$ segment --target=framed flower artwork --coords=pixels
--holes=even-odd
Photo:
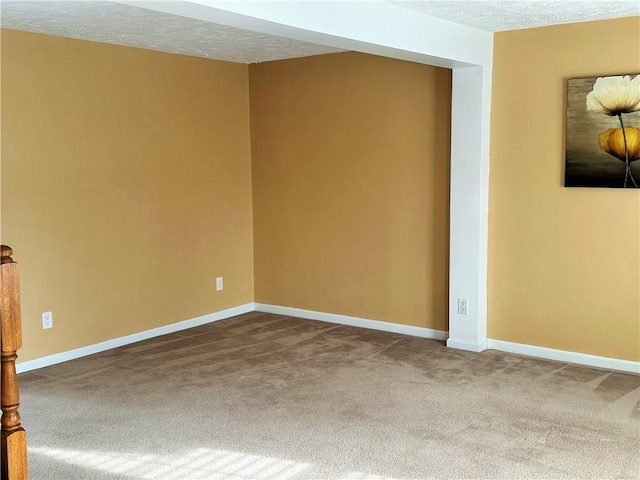
[[[567,89],[567,115],[565,181],[566,187],[598,187],[639,189],[640,185],[640,74],[569,79]]]

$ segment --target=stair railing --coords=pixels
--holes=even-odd
[[[11,259],[12,249],[2,244],[1,249],[0,278],[0,338],[1,362],[0,405],[2,412],[1,422],[0,465],[0,480],[28,480],[26,432],[20,424],[19,403],[19,391],[15,363],[17,356],[17,351],[22,345],[19,282],[18,264]]]

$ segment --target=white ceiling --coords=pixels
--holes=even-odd
[[[429,15],[489,32],[495,32],[562,24],[634,16],[640,15],[640,0],[498,0],[494,1],[476,0],[427,0],[395,1],[391,2]]]
[[[341,50],[324,46],[245,30],[108,1],[1,1],[2,27],[46,34],[149,49],[240,63],[252,63],[337,52]]]
[[[1,27],[136,47],[241,63],[252,63],[337,52],[341,50],[321,45],[254,32],[109,1],[27,1],[1,0]],[[533,0],[489,1],[459,0],[416,0],[410,1],[388,0],[400,7],[490,32],[535,27],[556,24],[640,15],[640,0],[626,0],[572,1],[568,0],[542,1]]]

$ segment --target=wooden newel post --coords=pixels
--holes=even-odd
[[[28,479],[27,466],[26,433],[20,424],[19,405],[19,393],[15,362],[17,355],[17,351],[22,345],[18,264],[11,259],[12,249],[2,244],[1,249],[0,278],[0,317],[1,377],[0,392],[2,416],[1,418],[0,473],[1,480],[24,480]]]

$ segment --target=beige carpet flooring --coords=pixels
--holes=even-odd
[[[554,478],[640,478],[640,376],[542,360],[491,351],[475,354],[446,348],[441,342],[269,314],[252,313],[20,375],[23,423],[28,432],[31,479],[299,479]]]

